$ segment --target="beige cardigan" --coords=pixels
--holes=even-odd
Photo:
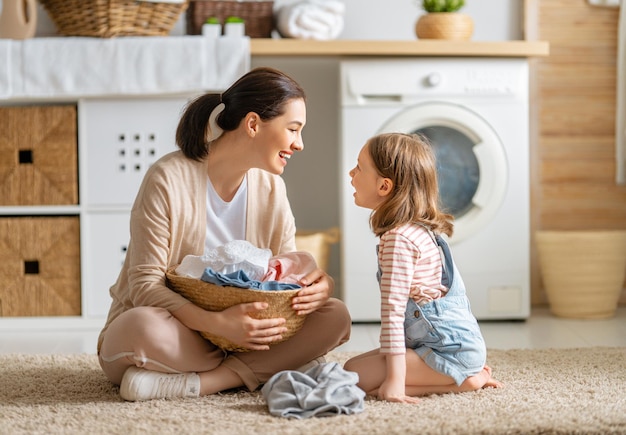
[[[116,282],[110,289],[112,302],[106,323],[98,339],[99,351],[106,330],[111,322],[124,311],[137,306],[158,306],[173,312],[189,301],[165,286],[165,273],[168,268],[178,265],[186,255],[203,255],[206,231],[207,167],[206,161],[199,162],[186,158],[179,150],[163,157],[150,168],[143,181],[132,209],[130,223],[130,240],[124,264]],[[246,224],[246,239],[258,248],[270,248],[274,255],[295,250],[295,220],[288,201],[284,181],[281,177],[258,169],[251,169],[247,175],[248,190]]]

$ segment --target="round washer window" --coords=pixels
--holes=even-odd
[[[473,199],[478,189],[480,178],[479,164],[473,149],[474,143],[468,136],[457,130],[446,126],[435,125],[418,129],[413,132],[424,135],[431,143],[435,152],[437,162],[438,180],[441,203],[442,208],[457,219],[463,216],[473,208]]]
[[[506,156],[501,142],[494,130],[481,116],[463,106],[451,103],[431,102],[408,107],[391,118],[379,129],[379,133],[388,132],[423,133],[434,145],[439,173],[439,186],[442,205],[447,212],[455,216],[455,224],[454,235],[450,238],[451,243],[458,243],[470,237],[483,229],[500,209],[508,184],[508,172]]]

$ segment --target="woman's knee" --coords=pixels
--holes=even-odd
[[[350,337],[351,327],[351,318],[347,309],[344,303],[338,299],[330,298],[324,306],[308,316],[306,323],[307,329],[317,339],[333,347],[340,345],[348,341]]]
[[[333,326],[340,327],[349,331],[351,326],[351,316],[344,302],[335,298],[330,298],[321,311],[325,321],[333,324]]]
[[[135,350],[137,345],[142,346],[149,343],[155,346],[167,346],[171,341],[176,339],[177,333],[176,325],[172,324],[177,320],[166,309],[155,307],[135,307],[121,314],[110,324],[105,334],[103,342],[103,350],[107,348],[122,348],[125,350]]]

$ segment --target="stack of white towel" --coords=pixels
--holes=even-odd
[[[343,30],[345,6],[342,1],[334,0],[302,0],[291,4],[285,5],[277,9],[275,13],[276,23],[276,27],[281,36],[288,38],[326,40],[336,39]]]

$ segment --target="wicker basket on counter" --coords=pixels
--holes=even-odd
[[[306,316],[299,315],[291,308],[291,301],[300,289],[275,291],[250,289],[227,286],[220,286],[194,278],[177,275],[174,266],[166,274],[167,286],[195,304],[206,310],[213,311],[221,311],[234,305],[251,302],[267,302],[270,306],[265,310],[249,314],[255,318],[262,319],[282,317],[286,320],[285,327],[289,330],[282,334],[282,341],[270,343],[270,346],[286,340],[294,335],[303,326]],[[249,350],[229,341],[222,337],[205,332],[201,332],[202,336],[212,342],[217,346],[227,351],[244,352]]]
[[[271,37],[271,33],[274,28],[273,1],[232,1],[210,0],[191,0],[187,13],[187,33],[191,35],[196,35],[201,34],[202,26],[205,22],[207,18],[214,17],[223,25],[227,17],[237,17],[244,20],[245,28],[245,34],[252,38],[267,38]]]
[[[39,0],[56,26],[60,34],[66,36],[82,36],[106,38],[118,36],[167,36],[174,25],[188,6],[188,1],[174,3],[130,0]]]

